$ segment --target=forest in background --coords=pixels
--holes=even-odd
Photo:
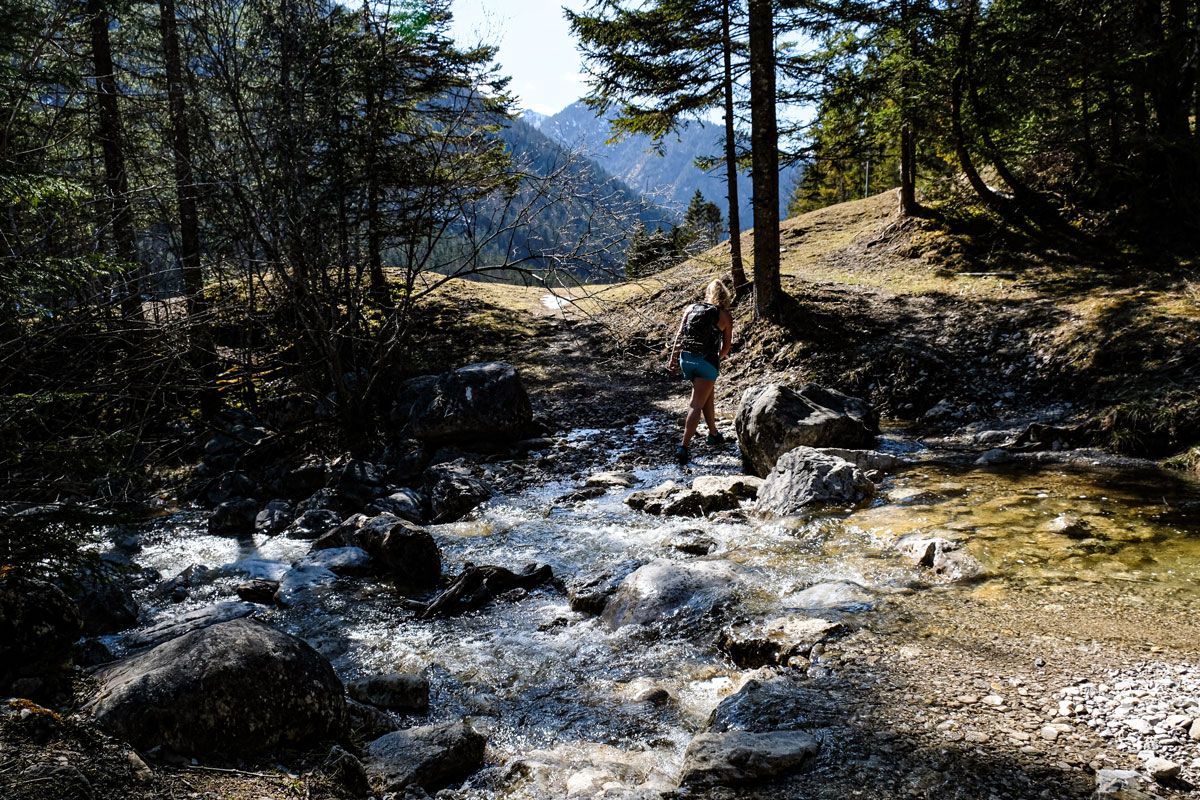
[[[619,271],[635,218],[648,212],[636,197],[564,149],[525,158],[513,146],[512,99],[487,47],[466,47],[448,38],[449,3],[411,1],[349,7],[319,0],[165,0],[155,3],[0,0],[0,231],[0,469],[11,492],[56,475],[54,493],[122,495],[125,476],[177,449],[180,433],[227,404],[251,407],[282,385],[336,409],[336,436],[351,450],[385,425],[379,400],[420,366],[420,301],[451,275],[551,282]],[[803,164],[806,174],[790,205],[797,212],[898,187],[902,213],[945,221],[966,220],[1015,233],[1038,246],[1092,258],[1191,259],[1200,211],[1200,70],[1196,66],[1200,3],[1181,0],[1083,3],[1079,0],[804,2],[659,0],[648,4],[597,3],[571,18],[594,79],[588,102],[623,131],[661,139],[698,112],[725,115],[726,163],[751,174],[756,205],[753,294],[761,318],[779,314],[777,217],[779,162]]]

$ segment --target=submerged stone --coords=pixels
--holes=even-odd
[[[731,601],[748,573],[747,568],[728,560],[702,560],[681,562],[659,559],[641,567],[627,577],[606,604],[602,616],[603,621],[613,630],[627,624],[647,624],[696,616]]]

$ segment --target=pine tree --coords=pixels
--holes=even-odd
[[[616,133],[643,133],[658,141],[706,110],[721,108],[724,116],[724,159],[731,232],[731,279],[736,292],[747,285],[740,244],[734,99],[736,83],[745,72],[742,9],[734,0],[655,0],[651,3],[635,5],[593,0],[586,13],[565,12],[583,51],[593,87],[584,101],[602,113],[616,105],[619,115],[611,121]]]
[[[716,204],[707,201],[698,189],[689,204],[684,216],[683,231],[683,250],[689,254],[702,253],[717,245],[723,230],[723,221],[720,209]]]

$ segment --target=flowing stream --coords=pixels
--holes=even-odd
[[[797,607],[799,591],[834,582],[828,593],[807,593],[804,602],[824,615],[868,617],[892,607],[931,580],[892,549],[896,537],[915,532],[960,540],[999,585],[1087,581],[1097,593],[1161,595],[1200,607],[1200,487],[1163,473],[1085,472],[1056,467],[1009,469],[950,466],[898,433],[884,436],[881,449],[913,458],[914,466],[884,481],[877,499],[864,508],[772,521],[757,520],[744,509],[704,519],[660,518],[633,511],[622,502],[631,490],[615,488],[584,502],[560,500],[581,486],[587,471],[490,501],[464,520],[431,528],[442,552],[445,573],[457,573],[466,562],[518,568],[532,562],[548,564],[562,580],[658,558],[693,559],[672,545],[681,538],[705,537],[715,545],[708,558],[725,558],[747,567],[749,578],[737,588],[737,614],[771,613]],[[343,680],[390,671],[424,671],[431,681],[431,712],[408,725],[467,718],[489,737],[489,762],[524,767],[491,771],[489,796],[536,797],[565,793],[571,775],[600,764],[626,786],[669,788],[676,781],[686,746],[720,700],[735,690],[742,672],[715,648],[715,621],[608,628],[598,619],[571,611],[563,591],[550,587],[511,593],[463,616],[423,621],[401,606],[388,583],[361,579],[344,579],[309,591],[292,609],[262,608],[256,616],[306,639],[331,659]],[[202,512],[180,512],[143,529],[134,561],[171,577],[193,563],[215,568],[219,577],[181,603],[147,602],[152,623],[233,595],[233,586],[248,576],[278,578],[311,544],[283,536],[239,539],[207,535]],[[567,437],[560,450],[600,455],[596,471],[639,462],[658,420],[647,419],[621,430],[579,430]],[[700,475],[740,472],[734,447],[713,455],[699,447],[689,471],[661,465],[634,470],[643,489]],[[1074,538],[1048,531],[1047,524],[1064,513],[1084,521],[1089,534]],[[649,688],[664,688],[674,700],[664,709],[639,700]],[[461,796],[483,792],[478,776]]]

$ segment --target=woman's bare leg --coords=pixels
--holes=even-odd
[[[694,435],[706,404],[710,402],[712,397],[715,381],[695,377],[693,381],[693,387],[682,443],[684,447],[688,447]]]
[[[710,392],[707,400],[704,405],[702,410],[704,419],[710,434],[714,435],[718,434],[715,418],[715,389]]]

